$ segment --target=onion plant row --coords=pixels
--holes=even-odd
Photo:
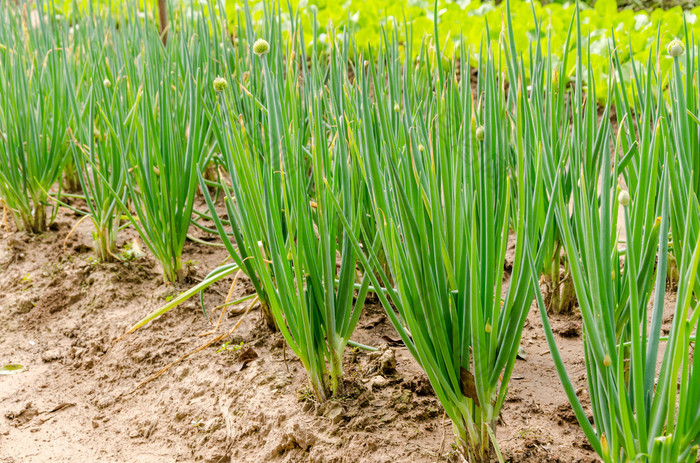
[[[611,74],[604,99],[599,94],[578,10],[569,25],[563,61],[553,62],[550,39],[536,16],[532,43],[516,44],[509,3],[498,43],[486,24],[481,44],[458,40],[458,51],[445,58],[438,28],[419,42],[399,39],[413,34],[410,20],[384,30],[378,44],[358,44],[347,31],[304,29],[294,11],[282,13],[279,6],[265,6],[263,22],[256,22],[247,7],[228,19],[221,3],[175,12],[165,44],[151,18],[127,7],[115,17],[96,9],[70,23],[47,14],[28,25],[22,8],[5,2],[0,29],[0,198],[19,228],[36,233],[47,229],[47,205],[73,208],[92,220],[97,255],[105,261],[118,259],[118,230],[131,225],[162,266],[165,281],[183,279],[182,250],[193,229],[216,236],[230,258],[196,286],[133,325],[135,330],[214,283],[241,271],[250,279],[267,328],[279,331],[308,373],[310,389],[319,402],[343,396],[343,353],[348,345],[369,348],[351,340],[368,294],[374,292],[411,355],[424,371],[453,425],[458,450],[471,462],[502,460],[496,424],[506,400],[526,318],[536,300],[556,369],[584,434],[604,462],[695,462],[700,444],[700,361],[694,351],[699,319],[700,262],[700,90],[698,58],[689,36],[659,50],[637,60],[630,70],[620,64],[623,48],[634,54],[634,44],[610,43]],[[565,308],[563,285],[569,285],[583,321],[583,342],[590,410],[582,405],[560,354],[547,314]],[[670,324],[664,332],[667,271],[673,261],[680,276]],[[80,182],[81,195],[62,193],[62,174],[69,164]],[[670,81],[659,76],[660,59],[674,61]],[[545,301],[540,288],[540,275],[549,285],[550,300]],[[85,211],[75,207],[75,197],[85,200]]]
[[[212,147],[208,107],[215,99],[209,94],[214,67],[210,41],[191,41],[191,36],[208,37],[207,24],[181,21],[179,31],[165,46],[156,27],[134,8],[127,8],[115,19],[105,11],[92,11],[72,24],[34,11],[28,24],[25,6],[11,2],[4,8],[1,29],[2,56],[1,113],[3,142],[1,148],[0,190],[4,206],[15,217],[18,228],[40,233],[47,228],[46,205],[59,205],[76,209],[68,203],[75,195],[60,194],[61,172],[70,163],[75,169],[88,210],[79,211],[93,221],[95,248],[100,261],[117,259],[117,233],[123,217],[133,226],[160,264],[166,281],[181,280],[183,276],[182,251],[190,227],[200,163]],[[38,2],[37,11],[50,11],[51,6]],[[58,181],[59,193],[51,191]]]
[[[61,28],[37,14],[35,27],[26,28],[18,8],[4,5],[0,22],[0,104],[0,195],[4,206],[15,219],[18,228],[32,232],[44,232],[50,221],[47,217],[49,191],[60,178],[64,167],[69,159],[67,146],[69,121],[71,116],[68,106],[68,88],[64,85],[63,78],[67,57],[63,45],[68,41],[67,28]]]
[[[695,234],[698,220],[697,194],[692,173],[693,162],[683,149],[698,145],[688,126],[697,122],[696,108],[685,105],[679,60],[685,49],[679,40],[666,50],[657,50],[675,61],[675,85],[666,102],[662,82],[656,74],[653,54],[647,57],[647,65],[635,67],[628,81],[620,65],[617,44],[611,44],[611,58],[618,71],[610,77],[608,101],[615,103],[617,132],[610,126],[610,102],[600,119],[597,114],[595,86],[591,79],[591,69],[583,67],[588,51],[584,46],[579,14],[571,22],[576,31],[576,67],[586,72],[578,72],[570,96],[572,104],[569,137],[555,156],[543,156],[543,168],[558,175],[557,181],[546,181],[549,200],[555,205],[559,233],[568,261],[583,322],[585,359],[593,422],[589,421],[564,367],[545,310],[540,311],[556,366],[579,423],[595,450],[605,462],[650,461],[695,462],[698,454],[700,409],[697,356],[692,353],[698,325],[696,282],[700,249]],[[680,280],[669,334],[662,337],[668,256],[671,249],[678,263]],[[539,119],[538,102],[533,101],[528,110],[533,120]],[[627,89],[633,87],[634,101],[628,101]],[[684,62],[689,72],[693,67],[693,57]],[[697,83],[690,79],[686,88],[697,88]],[[546,65],[546,75],[553,75],[551,65]],[[532,261],[533,279],[539,267]],[[545,307],[538,291],[538,306]]]

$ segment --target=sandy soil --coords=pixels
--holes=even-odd
[[[188,243],[183,257],[192,264],[189,281],[179,285],[164,285],[155,261],[149,255],[128,263],[98,264],[91,249],[91,224],[83,221],[63,247],[64,240],[79,218],[71,212],[61,212],[50,232],[40,236],[0,230],[0,364],[19,363],[27,368],[22,373],[0,377],[0,462],[171,462],[175,461],[230,462],[424,462],[455,461],[451,426],[426,379],[405,348],[382,345],[382,336],[397,337],[379,304],[369,300],[354,339],[381,348],[378,353],[348,350],[345,357],[346,397],[320,405],[311,400],[303,369],[279,337],[263,327],[256,310],[246,316],[239,329],[224,341],[241,348],[218,351],[224,339],[184,360],[142,387],[138,385],[172,361],[232,328],[243,316],[229,312],[215,335],[195,299],[116,343],[130,325],[203,277],[227,257],[220,248]],[[544,338],[537,308],[533,306],[522,337],[527,359],[518,360],[497,435],[505,455],[512,462],[595,462],[562,390]],[[583,399],[587,403],[579,317],[573,315],[556,317],[552,320],[565,361]],[[223,303],[231,283],[229,279],[207,291],[205,299],[208,308]],[[236,289],[240,296],[252,290],[246,281]],[[120,246],[135,237],[127,231],[121,234]]]

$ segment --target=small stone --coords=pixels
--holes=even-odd
[[[343,407],[339,405],[330,409],[325,415],[326,417],[330,419],[333,424],[337,424],[344,420],[345,415],[345,411]]]
[[[379,363],[380,371],[384,374],[393,374],[396,369],[396,360],[394,352],[392,349],[387,349],[381,356],[379,359]]]
[[[64,356],[61,351],[61,350],[57,348],[55,349],[50,349],[45,351],[41,353],[41,358],[43,362],[48,363],[53,361],[62,359]]]
[[[306,452],[316,443],[317,437],[308,429],[296,423],[293,427],[293,433],[295,442],[299,445],[300,448]]]
[[[376,376],[375,376],[370,380],[369,385],[371,389],[376,389],[374,388],[380,389],[387,386],[388,382],[388,380],[384,377],[380,375]]]
[[[30,312],[33,308],[35,304],[34,303],[31,299],[22,299],[18,302],[16,310],[17,314],[24,314]],[[34,341],[30,341],[30,342],[30,346],[34,344],[31,344]]]

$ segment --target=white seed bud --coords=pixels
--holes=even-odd
[[[112,85],[111,81],[107,78],[105,78],[103,82],[103,86],[106,88],[110,88]]]
[[[256,40],[253,45],[253,52],[259,56],[261,56],[268,53],[270,48],[269,42],[261,38],[261,39]]]
[[[222,77],[219,76],[215,78],[213,82],[213,86],[214,90],[218,93],[227,89],[228,85],[226,80]]]
[[[669,43],[667,47],[667,51],[670,56],[675,58],[682,56],[685,52],[685,46],[682,41],[676,38]]]
[[[624,207],[628,206],[630,201],[630,197],[629,193],[625,190],[623,190],[619,193],[618,198],[618,200],[620,204]]]
[[[476,128],[476,139],[479,141],[483,141],[485,137],[485,130],[482,124]]]

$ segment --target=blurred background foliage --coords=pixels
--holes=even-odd
[[[585,39],[590,50],[598,94],[605,99],[610,77],[610,51],[613,47],[613,37],[619,50],[625,73],[632,73],[631,64],[657,56],[657,72],[666,77],[673,61],[662,52],[674,37],[700,36],[700,6],[694,6],[692,0],[598,0],[591,4],[582,3],[582,20],[584,31],[590,35]],[[432,0],[348,0],[344,2],[333,0],[290,0],[280,3],[250,0],[254,20],[261,24],[266,9],[277,8],[287,26],[292,17],[291,10],[297,14],[310,39],[312,26],[319,27],[319,47],[330,46],[329,34],[343,34],[351,32],[359,45],[377,45],[383,30],[388,34],[396,33],[403,44],[409,43],[416,54],[423,39],[434,45],[435,6]],[[505,10],[502,4],[477,0],[438,0],[437,12],[439,29],[438,43],[444,53],[444,59],[449,59],[459,47],[461,35],[473,65],[477,63],[479,50],[486,37],[493,42],[499,42]],[[511,5],[516,43],[527,44],[535,35],[533,14],[538,17],[543,27],[542,44],[545,52],[550,49],[555,65],[567,54],[570,58],[567,79],[575,76],[574,41],[564,50],[575,2],[558,0],[541,2],[515,0]],[[213,11],[225,15],[235,40],[238,20],[242,20],[244,0],[169,0],[172,27],[176,27],[181,14],[189,17],[209,14]],[[157,18],[157,0],[139,0],[135,2],[76,0],[63,0],[59,9],[67,16],[92,6],[118,15],[136,7],[139,17]],[[524,47],[520,51],[526,66],[529,61],[529,50]],[[661,36],[662,54],[655,49],[657,34]]]

